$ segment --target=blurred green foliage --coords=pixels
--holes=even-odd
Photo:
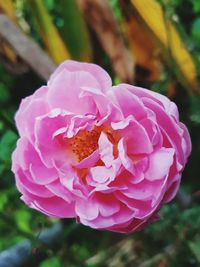
[[[56,267],[62,267],[62,266],[58,257],[52,257],[50,258],[49,258],[43,261],[39,266],[40,267],[47,267],[51,266]]]
[[[166,67],[161,74],[159,80],[150,85],[151,89],[163,94],[167,94],[169,85],[173,79],[175,91],[173,99],[179,107],[181,120],[188,125],[193,141],[193,151],[183,176],[181,189],[186,193],[193,196],[192,206],[182,211],[176,200],[162,209],[160,213],[161,220],[150,226],[144,231],[131,236],[140,243],[140,250],[137,255],[138,261],[142,262],[153,257],[164,250],[168,246],[174,246],[174,254],[167,257],[167,264],[161,266],[192,267],[200,266],[200,221],[199,192],[195,198],[194,193],[200,189],[200,170],[199,166],[200,150],[200,95],[189,96],[185,90],[174,78],[172,70]],[[19,198],[20,196],[16,188],[13,175],[11,171],[11,155],[16,143],[17,135],[14,123],[14,114],[19,105],[20,99],[30,94],[43,82],[37,77],[33,79],[33,73],[22,74],[20,77],[11,73],[0,62],[0,251],[4,250],[26,238],[31,240],[35,247],[35,236],[45,227],[52,225],[55,221],[25,206]],[[39,263],[39,267],[71,267],[80,266],[97,267],[85,264],[86,260],[100,251],[105,252],[119,240],[125,237],[114,233],[99,232],[80,225],[76,226],[72,220],[63,221],[65,229],[58,245],[46,251],[47,258]],[[197,69],[200,70],[200,27],[200,0],[161,0],[166,7],[167,14],[172,17],[179,15],[178,25],[184,30],[183,38],[187,38],[188,43],[197,60]],[[75,41],[69,38],[80,21],[73,18],[74,25],[64,25],[63,20],[64,13],[60,13],[61,6],[57,5],[57,1],[51,0],[43,0],[60,32],[67,36],[66,29],[72,33],[65,40],[74,59],[83,57],[74,51],[73,42],[75,42],[80,52],[82,42],[89,42],[87,33],[83,33],[81,42]],[[30,10],[25,0],[14,0],[18,13],[29,25],[29,29],[32,36],[37,42],[43,43],[34,27],[33,19],[30,15]],[[111,5],[116,18],[121,21],[122,13],[116,0],[111,0]],[[108,69],[112,69],[106,55],[100,50],[103,61]],[[83,51],[90,58],[90,44],[88,43]],[[105,266],[105,262],[100,262],[98,266]],[[82,20],[82,15],[78,14],[78,19]],[[71,6],[72,13],[76,9]],[[117,81],[117,77],[113,77],[113,81]],[[77,33],[73,38],[78,38]],[[58,1],[62,3],[66,1]]]

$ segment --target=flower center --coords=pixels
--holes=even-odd
[[[102,131],[103,132],[107,135],[108,140],[113,144],[113,154],[115,158],[118,156],[118,150],[117,146],[120,139],[120,136],[118,132],[114,131],[108,126],[98,126],[100,127],[95,126],[93,130],[89,131],[82,131],[78,132],[78,134],[72,138],[70,144],[71,150],[76,157],[77,161],[79,162],[91,155],[94,151],[98,149],[98,141]]]
[[[98,141],[101,133],[101,129],[100,127],[96,127],[91,131],[80,131],[76,136],[72,138],[71,147],[72,151],[77,157],[79,162],[93,153],[98,147]]]

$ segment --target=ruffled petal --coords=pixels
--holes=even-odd
[[[113,152],[113,145],[108,139],[108,138],[105,133],[102,132],[99,138],[98,142],[99,148],[99,152],[101,160],[103,161],[106,167],[110,167],[112,164],[114,159]]]
[[[82,90],[81,87],[82,85],[94,88],[98,88],[98,84],[94,77],[89,73],[84,71],[74,72],[70,72],[64,69],[55,77],[49,85],[49,89],[47,97],[49,104],[51,108],[59,108],[68,110],[77,114],[96,113],[96,108],[94,103],[91,97],[80,98],[79,96]]]
[[[63,114],[61,110],[53,110],[51,113],[37,119],[35,126],[35,135],[36,139],[35,143],[35,147],[40,156],[40,157],[44,164],[48,167],[53,167],[55,161],[63,161],[67,160],[68,154],[67,146],[67,142],[64,141],[63,137],[59,138],[58,131],[59,128],[59,131],[65,127],[69,123],[71,116],[69,112],[69,114],[64,112]],[[57,113],[54,112],[57,111]]]
[[[42,185],[47,184],[53,181],[58,178],[56,170],[53,168],[48,168],[44,165],[39,156],[37,152],[33,146],[27,139],[28,138],[22,137],[24,138],[20,138],[17,144],[16,152],[14,152],[13,157],[14,158],[15,156],[16,160],[13,161],[13,168],[12,166],[13,171],[16,171],[19,167],[19,166],[24,170],[29,171],[32,182],[35,183]]]
[[[17,128],[19,132],[20,136],[25,136],[30,140],[34,141],[34,134],[33,136],[35,121],[37,117],[43,115],[49,111],[48,103],[45,101],[48,88],[45,86],[43,86],[37,90],[32,96],[27,97],[23,99],[17,112],[16,111],[15,119]]]
[[[30,203],[29,204],[30,207],[35,209],[51,217],[62,218],[73,218],[76,216],[74,206],[74,204],[70,203],[70,204],[63,200],[63,199],[57,197],[54,197],[46,199],[35,200]]]
[[[156,179],[161,179],[169,173],[169,170],[173,163],[173,159],[175,151],[173,148],[161,148],[160,150],[156,151],[149,156],[149,166],[146,172],[145,173],[145,178],[151,181],[158,180]]]
[[[51,76],[49,81],[48,84],[51,84],[58,74],[64,70],[66,70],[72,73],[74,72],[78,72],[83,70],[93,76],[98,84],[98,88],[105,92],[112,86],[112,82],[110,77],[106,71],[99,66],[95,64],[78,62],[72,60],[68,60],[66,61],[65,61],[61,64],[59,66]]]
[[[98,206],[96,202],[88,199],[87,201],[82,199],[80,199],[76,201],[76,203],[75,208],[77,216],[79,216],[81,221],[83,219],[89,220],[93,220],[98,217],[99,213],[99,211]]]
[[[148,135],[144,127],[140,124],[131,116],[129,116],[124,120],[116,123],[112,123],[111,125],[114,130],[118,130],[121,136],[123,136],[126,140],[129,155],[130,154],[142,154],[146,153],[148,154],[152,152],[153,151],[153,147]]]
[[[133,115],[135,119],[139,121],[147,116],[146,109],[142,101],[135,95],[128,91],[126,85],[124,84],[120,84],[122,85],[114,86],[113,85],[112,91],[109,92],[109,97],[111,97],[114,102],[115,103],[119,106],[125,118],[129,116],[129,115]]]

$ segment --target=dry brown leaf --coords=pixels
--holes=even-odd
[[[112,64],[114,70],[118,78],[123,82],[128,82],[132,83],[134,76],[134,61],[133,57],[130,53],[125,46],[123,39],[111,9],[107,0],[79,0],[78,2],[82,10],[89,25],[95,32],[103,48],[109,57]]]

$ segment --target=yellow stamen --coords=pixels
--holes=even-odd
[[[90,131],[83,131],[79,132],[74,138],[73,136],[71,144],[72,151],[77,157],[79,162],[93,153],[98,147],[98,141],[101,131],[100,127],[96,127],[94,130]]]

